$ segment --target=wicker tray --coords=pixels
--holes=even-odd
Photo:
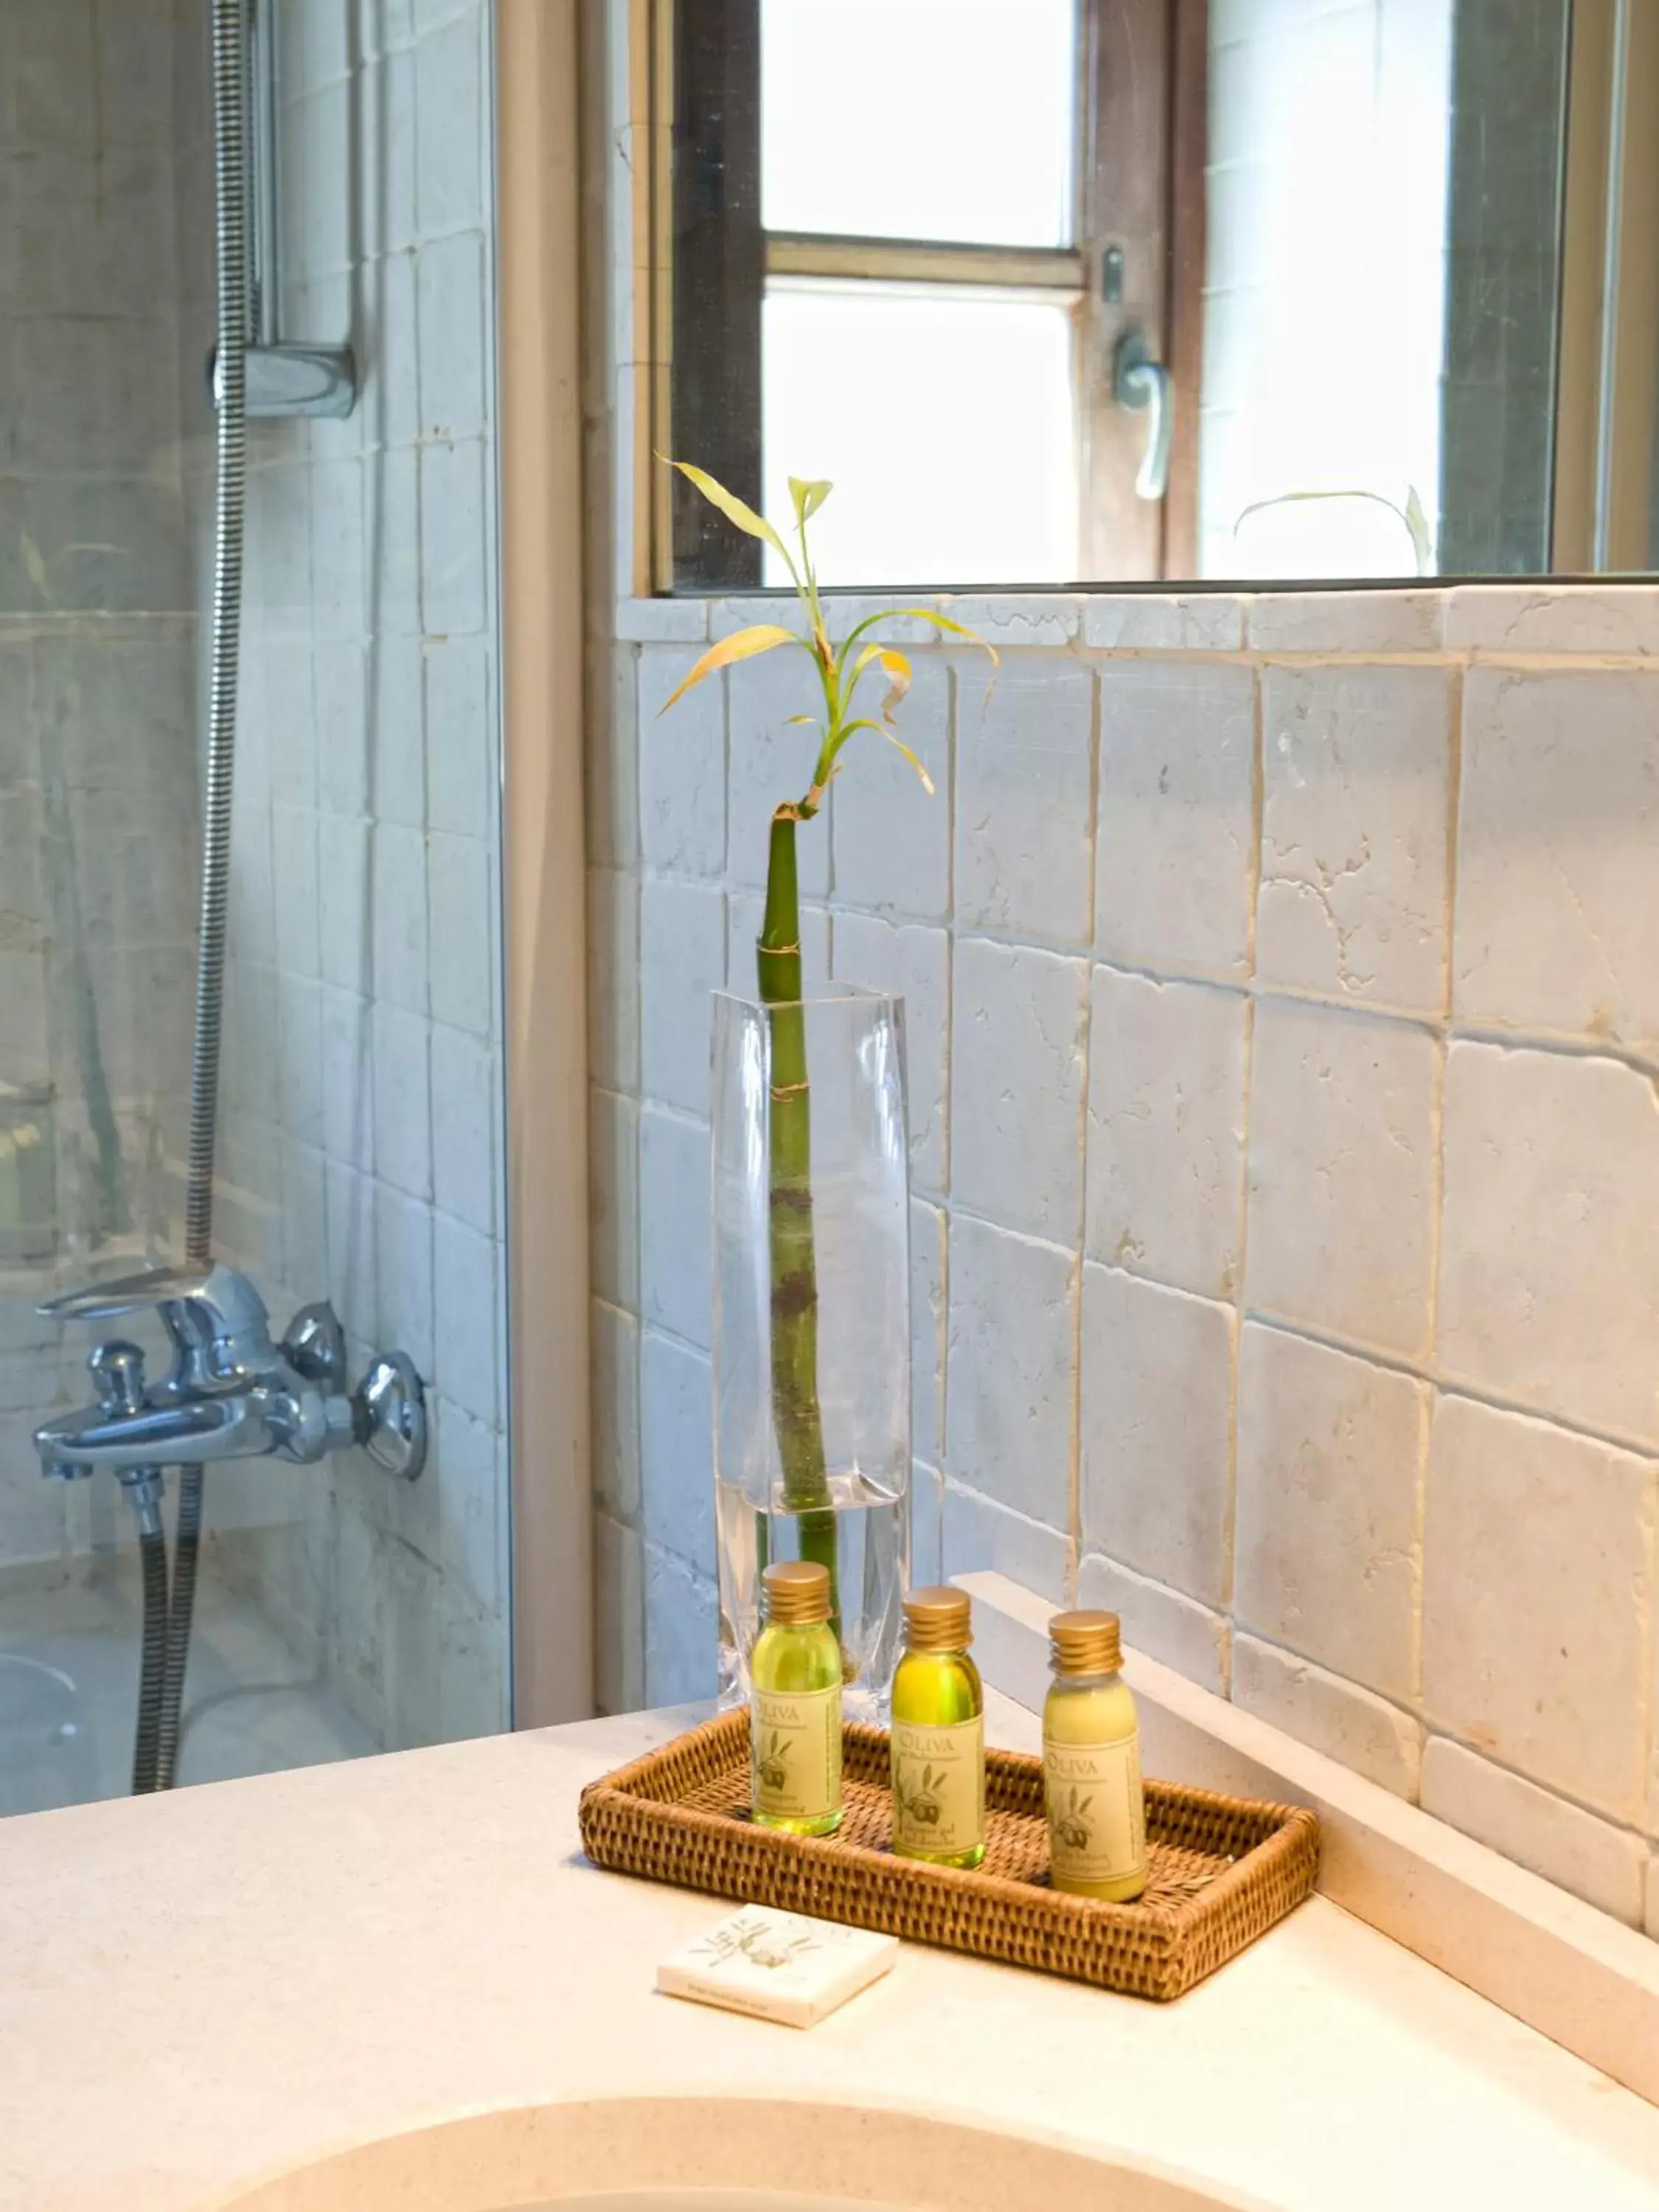
[[[739,1710],[709,1721],[587,1787],[580,1802],[580,1835],[588,1857],[600,1868],[832,1919],[1165,2002],[1182,1995],[1288,1914],[1312,1889],[1318,1863],[1319,1827],[1312,1812],[1155,1782],[1146,1784],[1151,1877],[1143,1899],[1127,1905],[1062,1895],[1049,1889],[1041,1762],[1033,1755],[987,1751],[988,1853],[981,1868],[966,1872],[893,1856],[887,1732],[850,1723],[844,1731],[843,1825],[833,1837],[805,1838],[750,1822],[749,1715]]]

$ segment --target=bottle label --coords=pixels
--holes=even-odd
[[[983,1842],[985,1834],[983,1719],[977,1716],[969,1721],[936,1728],[894,1719],[890,1734],[895,1850],[900,1852],[953,1855],[972,1850]]]
[[[841,1802],[842,1777],[841,1685],[836,1682],[823,1690],[802,1692],[768,1692],[756,1686],[750,1708],[754,1810],[772,1818],[814,1820],[838,1809]]]
[[[1057,1881],[1092,1883],[1110,1881],[1140,1871],[1146,1864],[1145,1816],[1138,1732],[1109,1745],[1045,1742],[1043,1756],[1045,1796],[1053,1870]]]

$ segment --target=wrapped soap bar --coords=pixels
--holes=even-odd
[[[757,1905],[747,1905],[659,1964],[657,1986],[665,1993],[799,2027],[810,2027],[890,1970],[898,1952],[898,1940],[893,1936]]]

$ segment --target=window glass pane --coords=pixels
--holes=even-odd
[[[1054,246],[1072,241],[1075,0],[762,0],[762,205],[764,227],[775,230]]]
[[[763,313],[763,451],[767,512],[789,514],[787,475],[830,477],[836,493],[813,524],[821,580],[829,584],[966,585],[992,579],[1037,584],[1063,581],[1076,574],[1077,511],[1070,312],[1063,307],[958,289],[800,284],[769,287]],[[766,582],[787,582],[781,562],[769,551]]]

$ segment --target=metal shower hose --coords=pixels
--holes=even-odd
[[[216,530],[209,714],[195,1020],[188,1129],[185,1209],[185,1261],[206,1268],[213,1259],[212,1212],[229,879],[242,582],[246,475],[246,356],[249,312],[245,0],[210,0],[215,161],[217,404]],[[140,1535],[145,1613],[133,1783],[134,1793],[171,1789],[174,1778],[185,1679],[190,1646],[203,1509],[204,1471],[197,1466],[181,1470],[170,1590],[164,1532]]]

